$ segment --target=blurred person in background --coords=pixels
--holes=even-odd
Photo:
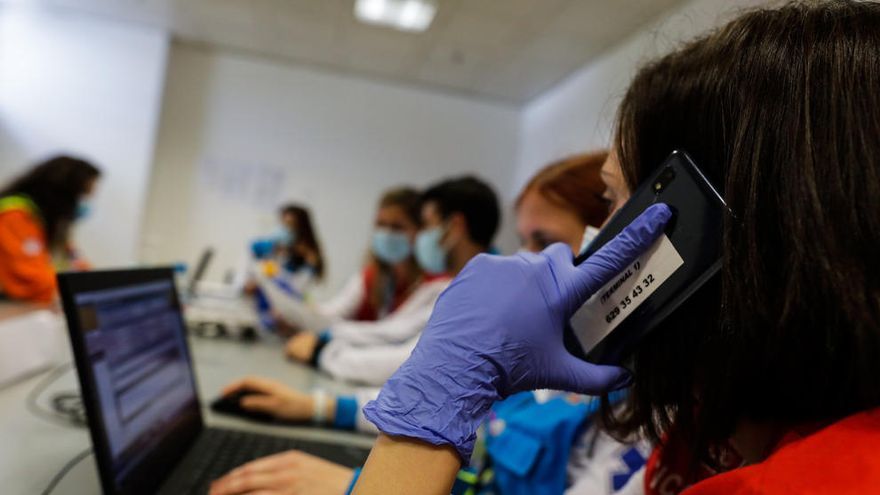
[[[380,199],[376,212],[367,262],[360,272],[351,276],[336,296],[315,306],[318,312],[337,321],[375,322],[384,318],[402,306],[424,282],[424,274],[416,262],[413,253],[415,238],[421,226],[419,192],[409,187],[400,187],[385,192]],[[319,331],[323,329],[303,329]]]
[[[46,303],[56,299],[56,271],[88,268],[88,264],[78,253],[72,240],[72,225],[90,215],[90,200],[101,174],[98,168],[87,161],[67,156],[56,156],[36,166],[4,187],[0,193],[0,294],[9,299]]]
[[[283,266],[288,272],[295,273],[304,269],[309,271],[318,281],[324,277],[324,258],[314,230],[309,210],[303,206],[295,204],[287,204],[280,210],[280,219],[282,223],[284,232],[282,245],[284,249],[285,261]]]
[[[323,280],[325,269],[324,257],[314,229],[309,210],[305,206],[291,203],[279,208],[279,228],[271,235],[254,241],[251,245],[251,252],[258,261],[259,269],[267,276],[283,279],[289,290],[306,297],[314,283]],[[256,289],[256,284],[252,283],[248,289],[248,293]]]
[[[420,200],[418,191],[404,187],[386,192],[379,201],[367,260],[362,270],[350,277],[339,293],[329,300],[322,302],[296,303],[296,299],[302,300],[301,295],[292,289],[287,290],[289,297],[287,303],[275,301],[283,307],[271,309],[277,327],[285,337],[296,336],[313,336],[325,331],[330,327],[343,328],[350,325],[373,323],[380,325],[392,314],[405,325],[411,311],[423,307],[426,297],[431,305],[438,292],[429,282],[432,277],[426,277],[416,262],[413,253],[413,244],[420,225]],[[278,290],[263,285],[260,290]]]
[[[599,231],[610,211],[610,200],[606,195],[606,188],[600,172],[609,154],[604,150],[571,156],[548,165],[538,172],[524,187],[515,203],[517,228],[522,249],[532,252],[537,252],[556,242],[562,242],[569,245],[575,254],[582,252]]]
[[[320,334],[304,333],[293,337],[288,345],[288,355],[296,360],[312,364],[329,373],[336,378],[371,385],[380,385],[393,373],[415,344],[433,309],[434,302],[450,281],[474,256],[488,251],[498,227],[500,215],[497,196],[488,184],[474,177],[462,177],[446,180],[429,188],[421,197],[422,228],[415,240],[414,255],[421,269],[425,272],[426,282],[420,292],[383,320],[373,323],[333,324]]]

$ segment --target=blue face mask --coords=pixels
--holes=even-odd
[[[286,246],[290,246],[295,243],[297,238],[295,233],[291,231],[285,227],[280,227],[275,233],[270,236],[270,239],[274,241],[277,245],[278,244]]]
[[[372,253],[380,260],[385,263],[392,264],[396,264],[401,262],[411,255],[412,251],[412,247],[409,238],[406,234],[395,232],[388,229],[377,229],[373,232],[371,243]]]
[[[416,239],[415,250],[415,255],[418,262],[422,269],[431,274],[441,274],[447,271],[446,260],[447,254],[441,244],[441,240],[444,234],[444,229],[439,226],[420,232]]]
[[[76,206],[75,215],[75,220],[81,220],[89,216],[91,212],[91,205],[88,201],[84,200],[80,200]]]

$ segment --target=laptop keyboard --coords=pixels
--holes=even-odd
[[[211,482],[223,476],[232,469],[252,460],[269,455],[293,449],[299,450],[351,467],[363,465],[369,450],[358,447],[257,434],[232,430],[210,428],[205,431],[159,493],[166,494],[192,494],[203,495],[207,493]]]

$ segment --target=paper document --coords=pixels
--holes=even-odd
[[[320,331],[331,325],[331,319],[321,314],[301,300],[288,293],[271,279],[261,274],[257,274],[256,278],[260,288],[268,300],[273,310],[280,314],[287,322],[304,330]]]

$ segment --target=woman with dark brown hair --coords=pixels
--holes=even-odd
[[[279,226],[273,234],[253,241],[251,245],[251,252],[255,259],[255,271],[273,279],[273,283],[284,286],[286,291],[307,300],[314,284],[319,282],[324,278],[325,266],[324,257],[313,226],[310,212],[305,206],[292,203],[282,206],[278,211]],[[245,291],[254,294],[259,293],[259,283],[256,279],[251,281]],[[277,318],[274,322],[282,333],[288,330],[286,322]]]
[[[343,290],[334,298],[320,305],[322,312],[328,315],[358,321],[375,321],[392,312],[401,305],[421,281],[423,275],[412,254],[412,245],[421,225],[419,193],[411,188],[401,187],[384,192],[378,204],[368,259],[363,271],[350,279]]]
[[[494,403],[520,391],[546,387],[596,395],[632,385],[624,412],[607,410],[606,427],[620,434],[645,433],[660,443],[658,471],[680,467],[689,480],[645,477],[645,492],[704,494],[873,494],[880,485],[880,267],[880,65],[880,3],[839,1],[792,3],[777,9],[754,10],[640,70],[620,106],[615,146],[607,171],[621,170],[624,184],[614,192],[619,203],[675,149],[687,150],[722,194],[734,214],[724,220],[723,268],[718,279],[705,285],[640,344],[631,363],[632,373],[620,367],[591,365],[566,353],[562,330],[573,313],[594,293],[652,246],[673,214],[665,204],[652,205],[623,232],[580,265],[574,267],[570,245],[554,244],[540,254],[474,258],[443,294],[413,354],[363,412],[382,432],[352,493],[359,495],[449,494],[460,466],[470,459],[479,426]],[[272,472],[280,456],[242,472],[252,490],[285,490],[284,475]],[[536,442],[511,466],[528,472],[548,451],[546,445]],[[718,469],[732,452],[746,465],[715,474],[700,469],[700,462]],[[685,453],[669,457],[669,448]]]
[[[325,266],[323,254],[317,239],[310,213],[306,207],[296,204],[287,204],[280,209],[279,216],[283,227],[280,244],[285,256],[284,268],[293,273],[303,269],[309,270],[316,280],[320,281],[324,278]]]
[[[55,269],[76,268],[79,261],[70,239],[71,226],[89,213],[88,199],[93,193],[101,172],[89,162],[66,156],[58,156],[39,164],[0,191],[0,296],[29,301],[48,302],[56,297]]]
[[[458,467],[469,458],[476,428],[493,402],[523,388],[550,387],[597,393],[633,384],[624,415],[609,413],[608,426],[620,433],[644,432],[654,439],[674,438],[686,449],[684,464],[704,462],[717,467],[727,451],[740,455],[746,466],[694,481],[685,493],[872,493],[880,484],[880,321],[880,94],[880,3],[832,1],[791,4],[777,9],[755,10],[645,67],[637,75],[620,107],[615,149],[628,190],[632,190],[676,148],[688,151],[722,193],[735,216],[724,220],[724,266],[718,281],[706,285],[643,342],[632,360],[633,379],[620,369],[574,363],[560,351],[563,324],[592,293],[651,243],[670,216],[669,210],[656,204],[619,237],[579,267],[571,267],[570,248],[553,245],[538,257],[479,258],[464,270],[440,300],[415,352],[363,413],[383,431],[353,492],[357,494],[448,493]]]

